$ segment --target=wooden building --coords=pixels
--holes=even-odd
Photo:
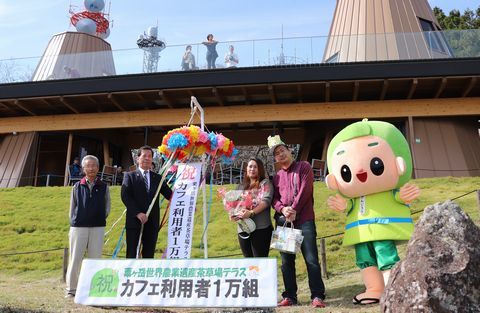
[[[286,143],[302,144],[300,158],[306,160],[316,158],[325,159],[328,142],[343,127],[362,118],[379,119],[394,123],[405,135],[410,143],[414,158],[414,176],[419,177],[480,175],[480,57],[458,58],[449,55],[443,58],[388,58],[384,60],[358,59],[349,62],[207,70],[46,80],[0,85],[0,187],[11,187],[21,185],[44,185],[48,174],[52,184],[63,185],[66,167],[74,157],[86,152],[99,156],[103,164],[128,166],[132,164],[130,150],[145,144],[158,147],[164,134],[170,129],[187,123],[190,115],[190,97],[195,96],[204,108],[206,123],[212,131],[220,132],[233,139],[236,145],[265,145],[267,136],[278,132]],[[417,1],[385,1],[374,0],[375,4],[409,3],[413,6],[420,6]],[[338,0],[335,16],[346,10],[346,1]],[[326,49],[326,61],[334,50],[333,40]],[[368,6],[368,1],[350,1]],[[331,34],[337,26],[334,18]]]

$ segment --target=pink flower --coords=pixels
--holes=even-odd
[[[253,196],[249,191],[235,190],[226,191],[223,187],[217,191],[219,196],[223,199],[224,208],[229,212],[233,210],[237,211],[241,209],[250,209],[253,204]]]

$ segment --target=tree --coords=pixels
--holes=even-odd
[[[32,73],[33,71],[27,66],[22,66],[11,60],[0,60],[0,84],[9,83],[31,81]]]
[[[467,8],[462,14],[459,10],[453,10],[449,12],[448,17],[439,7],[434,7],[433,11],[437,19],[439,24],[443,31],[442,35],[450,49],[454,57],[476,57],[480,56],[480,5],[475,11]]]
[[[443,11],[443,10],[437,7],[434,7],[433,11],[440,25],[443,30],[453,30],[480,29],[480,5],[475,11],[468,8],[461,14],[459,10],[453,9],[455,10],[450,11],[448,17]]]

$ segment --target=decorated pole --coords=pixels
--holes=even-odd
[[[208,219],[206,205],[206,156],[204,153],[202,156],[202,176],[203,178],[201,186],[202,191],[203,203],[203,219],[204,231],[203,240],[204,254],[204,258],[208,258],[208,235],[207,237],[208,231]],[[191,104],[192,116],[194,112],[197,108],[200,113],[200,127],[203,132],[205,127],[204,118],[204,111],[203,109],[197,100],[193,95],[191,98]]]
[[[187,222],[193,219],[194,212],[189,210],[196,205],[196,196],[200,183],[201,173],[205,168],[209,157],[212,161],[212,165],[216,161],[220,162],[231,163],[239,151],[234,146],[233,141],[219,133],[202,131],[199,126],[191,125],[194,115],[198,113],[201,119],[202,127],[204,127],[203,115],[203,111],[195,98],[193,98],[191,103],[192,109],[192,115],[190,120],[187,125],[179,128],[172,129],[163,137],[161,146],[159,146],[159,152],[169,159],[172,158],[172,162],[189,163],[196,157],[203,159],[203,164],[198,162],[198,169],[194,168],[192,163],[190,166],[186,163],[187,169],[186,174],[178,167],[175,185],[182,183],[182,179],[193,180],[197,175],[198,181],[192,181],[192,186],[196,186],[194,191],[190,191],[189,195],[195,194],[195,199],[192,199],[187,211],[181,209],[179,206],[185,206],[184,201],[171,201],[175,207],[171,207],[170,216],[174,213],[177,222],[180,214],[183,218],[187,214]],[[192,228],[188,226],[175,225],[175,231],[169,231],[169,235],[167,251],[167,258],[182,258],[189,257],[191,248]],[[205,237],[208,226],[208,216],[206,198],[206,190],[203,191],[203,198],[205,199],[203,207],[203,214],[205,226],[203,232],[202,244],[204,244],[204,249],[205,259],[208,255],[208,250],[207,241]],[[174,197],[177,192],[181,197],[186,196],[185,188],[188,188],[188,183],[181,193],[174,187]],[[186,240],[182,240],[181,237],[185,233]],[[169,227],[174,224],[173,218],[171,224],[169,221]],[[204,186],[206,182],[202,182]]]

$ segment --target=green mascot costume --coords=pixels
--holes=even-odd
[[[354,123],[341,130],[332,140],[328,148],[327,156],[328,174],[325,180],[329,189],[338,191],[337,195],[329,197],[327,201],[329,208],[347,214],[343,245],[355,247],[357,265],[361,270],[366,291],[353,297],[353,303],[360,305],[378,303],[387,282],[390,270],[399,260],[395,242],[399,240],[409,240],[414,226],[410,211],[409,204],[418,197],[420,191],[418,187],[408,183],[412,173],[412,160],[408,143],[400,131],[392,124],[380,121],[364,121]]]

